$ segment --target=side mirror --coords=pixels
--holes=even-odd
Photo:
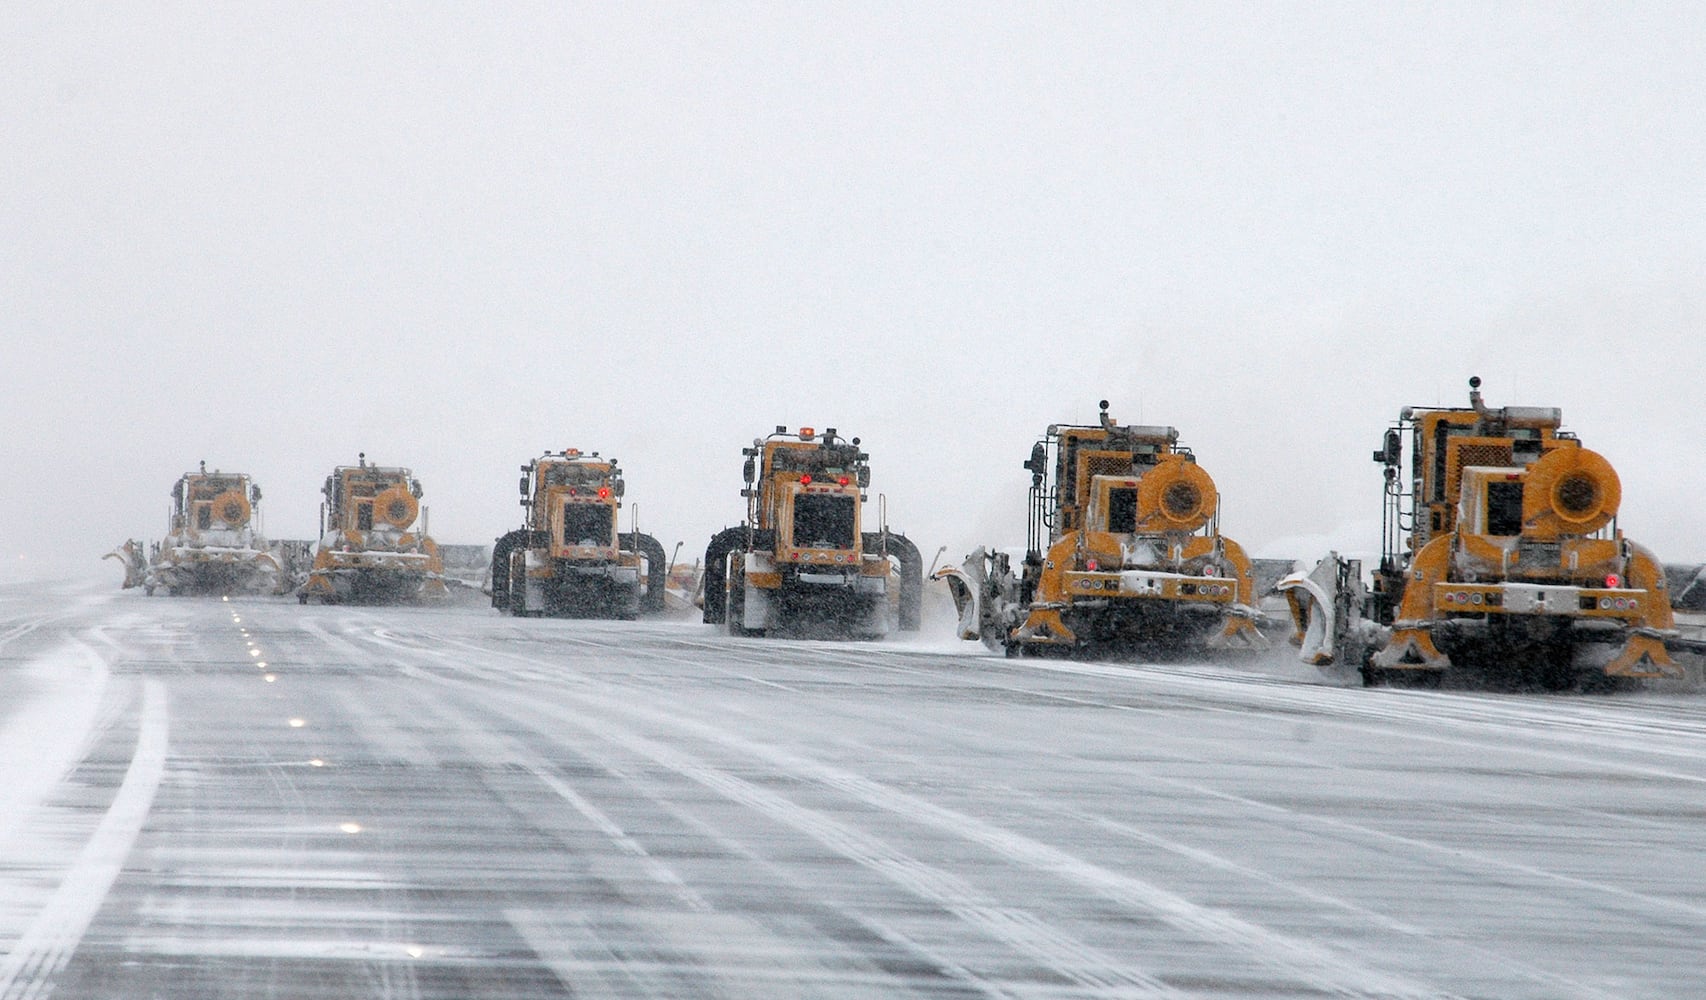
[[[1039,483],[1046,474],[1046,445],[1040,441],[1034,444],[1030,457],[1021,466],[1032,473],[1034,483]]]
[[[856,476],[856,482],[858,487],[862,490],[868,488],[870,483],[870,470],[868,466],[862,466],[857,469]]]
[[[755,476],[755,463],[753,457],[749,456],[744,463],[743,472],[744,481],[749,483],[753,481]]]
[[[529,494],[529,478],[525,475],[520,477],[518,485],[519,493],[524,497]]]
[[[1398,430],[1394,428],[1387,431],[1383,440],[1382,448],[1374,453],[1373,460],[1377,463],[1391,466],[1399,464],[1401,454],[1401,442]]]
[[[612,493],[615,497],[620,498],[624,496],[625,492],[625,481],[621,479],[615,479],[612,484]]]
[[[250,497],[251,503],[259,503],[262,497],[262,492],[258,485],[251,485]]]

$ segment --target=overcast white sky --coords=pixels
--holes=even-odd
[[[1022,541],[1027,450],[1049,422],[1090,422],[1104,396],[1122,421],[1175,424],[1222,489],[1224,531],[1261,555],[1315,557],[1326,542],[1376,549],[1380,477],[1369,455],[1401,405],[1464,402],[1464,380],[1481,374],[1489,404],[1560,405],[1568,425],[1620,469],[1624,530],[1669,561],[1706,561],[1706,7],[1696,4],[751,4],[161,4],[0,7],[0,417],[0,577],[120,572],[98,558],[126,537],[159,538],[173,481],[199,461],[257,477],[270,536],[311,537],[324,475],[358,454],[416,470],[440,541],[484,542],[518,524],[516,467],[547,448],[579,447],[621,457],[643,529],[690,554],[742,513],[739,448],[777,424],[831,426],[864,439],[891,519],[926,552]]]

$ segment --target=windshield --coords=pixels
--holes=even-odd
[[[555,486],[596,484],[604,481],[608,471],[601,467],[593,467],[574,464],[560,463],[545,466],[543,470],[545,484]]]

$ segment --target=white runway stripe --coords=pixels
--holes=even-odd
[[[118,876],[149,813],[164,771],[168,742],[168,720],[165,687],[158,681],[150,680],[145,683],[137,746],[126,776],[104,818],[51,899],[0,964],[0,997],[4,1000],[40,1000],[51,993],[54,976],[64,968]]]

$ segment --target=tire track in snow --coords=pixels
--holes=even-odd
[[[1291,682],[1260,677],[1246,678],[1203,667],[1162,666],[1151,669],[1109,664],[1040,662],[1029,665],[1038,672],[1133,680],[1147,688],[1183,687],[1194,690],[1231,686],[1240,691],[1257,690],[1256,704],[1235,710],[1248,712],[1252,707],[1311,712],[1350,725],[1412,723],[1411,737],[1458,746],[1488,746],[1492,734],[1517,728],[1532,736],[1527,727],[1542,708],[1551,709],[1553,700],[1542,706],[1408,692],[1367,692],[1360,689],[1299,689]],[[1706,917],[1706,907],[1639,893],[1584,878],[1565,875],[1467,850],[1461,845],[1442,846],[1329,817],[1314,816],[1285,807],[1215,790],[1199,783],[1174,779],[1155,779],[1158,783],[1294,820],[1305,820],[1374,844],[1395,843],[1436,856],[1455,868],[1466,860],[1483,867],[1470,873],[1500,870],[1512,875],[1596,893],[1651,914],[1654,906],[1697,927]],[[1538,757],[1696,783],[1706,779],[1569,749],[1532,746],[1515,749]],[[1456,736],[1428,733],[1413,725],[1422,721],[1464,734]],[[1631,724],[1620,719],[1613,725],[1588,725],[1589,730],[1623,730]],[[1102,704],[1123,710],[1128,706],[1050,694],[1065,701]],[[1560,740],[1561,735],[1548,731],[1540,737],[1545,744]],[[537,661],[520,654],[512,654],[518,661],[537,665]],[[602,647],[605,643],[583,640],[578,645]],[[916,667],[894,666],[902,671],[917,671]],[[777,665],[795,665],[780,658]]]
[[[1284,893],[1315,907],[1351,914],[1364,923],[1411,939],[1449,938],[1450,930],[1396,919],[1339,896],[1317,890],[1302,883],[1264,871],[1146,829],[1043,798],[1020,787],[1000,785],[993,788],[1000,800],[1025,804],[1030,810],[1068,818],[1081,825],[1098,827],[1118,836]],[[1548,996],[1579,998],[1583,1000],[1616,1000],[1620,996],[1579,979],[1557,974],[1542,967],[1456,939],[1451,947],[1479,955],[1489,964],[1498,963],[1508,970],[1548,989]],[[966,735],[954,727],[938,725],[931,727],[932,738],[954,739]],[[905,764],[904,757],[867,745],[859,752],[867,754],[881,753],[893,764]],[[1200,790],[1196,783],[1182,784],[1175,779],[1165,779],[1169,786],[1183,791]],[[749,713],[740,717],[755,727],[761,723],[758,717]],[[1056,754],[1062,761],[1071,761],[1070,755]],[[864,714],[860,718],[868,724],[874,721]],[[1293,824],[1279,824],[1292,829]]]
[[[622,747],[801,832],[843,856],[874,871],[919,898],[928,900],[994,939],[1031,958],[1076,987],[1126,997],[1179,997],[1186,994],[1124,961],[1109,956],[1020,909],[1002,905],[953,874],[923,862],[858,829],[797,804],[782,795],[656,741],[581,713],[567,713],[521,694],[500,694],[481,688],[488,702],[510,701],[514,711],[541,712],[584,729],[608,743]],[[470,682],[425,675],[444,685],[465,686]],[[586,700],[605,701],[589,695]]]
[[[9,644],[13,641],[35,631],[45,623],[46,619],[38,619],[22,623],[0,631],[0,649]]]
[[[1691,932],[1706,923],[1706,908],[1684,900],[1638,892],[1589,878],[1567,875],[1491,855],[1460,843],[1441,844],[1396,834],[1366,825],[1218,790],[1202,782],[1148,775],[1139,780],[1187,794],[1231,802],[1251,815],[1268,815],[1275,824],[1297,831],[1313,825],[1329,838],[1344,838],[1376,850],[1397,844],[1406,852],[1429,853],[1442,868],[1481,878],[1489,871],[1498,871],[1503,878],[1531,880],[1539,888],[1564,888],[1595,893],[1607,899],[1607,906],[1653,920],[1661,910],[1685,922],[1680,929]],[[1427,705],[1403,706],[1399,711],[1377,704],[1372,709],[1382,720],[1410,722],[1406,737],[1458,747],[1490,747],[1495,741],[1491,736],[1453,737],[1423,732],[1420,721],[1436,722],[1439,698],[1465,710],[1454,721],[1460,729],[1482,732],[1525,731],[1533,715],[1549,710],[1552,702],[1538,704],[1471,701],[1459,707],[1454,696],[1425,693]],[[1652,770],[1599,753],[1548,749],[1544,746],[1514,747],[1504,740],[1499,748],[1543,759],[1651,776]],[[1203,668],[1177,668],[1181,673],[1157,676],[1145,670],[1112,665],[1047,663],[1036,666],[1044,672],[1147,680],[1197,678]],[[1246,710],[1288,706],[1308,697],[1283,683],[1247,685],[1236,679],[1238,685],[1256,687],[1261,693]],[[1354,711],[1357,703],[1371,698],[1378,703],[1387,692],[1364,692],[1348,691],[1352,711],[1336,712],[1329,705],[1325,717],[1340,725],[1367,727],[1363,715]],[[1629,826],[1643,825],[1641,818],[1606,814],[1604,822]],[[1070,699],[1126,711],[1128,707],[1094,699]],[[1660,769],[1659,775],[1695,782],[1703,780]],[[1396,701],[1408,701],[1408,692],[1398,692]],[[1591,992],[1591,987],[1569,983],[1574,988]],[[1002,690],[1020,690],[1001,685],[991,685]],[[1600,815],[1592,810],[1580,810],[1586,815]],[[1597,735],[1601,726],[1587,729]],[[1558,738],[1547,733],[1548,743]]]
[[[850,795],[870,806],[928,825],[947,835],[978,844],[1008,860],[1072,883],[1129,909],[1154,916],[1170,925],[1340,995],[1389,998],[1442,996],[1440,990],[1370,968],[1315,944],[1292,938],[1226,912],[1198,905],[1179,895],[1132,876],[1102,868],[1059,849],[832,766],[753,742],[711,725],[648,710],[634,704],[577,690],[562,694],[590,704],[597,711],[572,715],[573,721],[744,804],[757,808],[928,897],[937,899],[951,911],[1065,971],[1073,970],[1085,947],[1013,911],[955,898],[958,890],[976,894],[956,878],[889,850],[881,841],[648,738],[594,721],[626,714],[688,731],[696,736]],[[1101,972],[1073,977],[1089,986],[1110,984]],[[1167,991],[1171,988],[1144,973],[1140,981]]]
[[[1208,694],[1220,688],[1254,692],[1253,707],[1275,711],[1299,710],[1350,724],[1374,725],[1423,720],[1458,731],[1458,737],[1434,736],[1442,742],[1465,746],[1486,743],[1493,734],[1516,727],[1528,728],[1538,713],[1558,707],[1553,699],[1542,705],[1467,697],[1405,697],[1408,693],[1328,691],[1312,687],[1300,690],[1293,682],[1235,676],[1209,669],[1176,668],[1138,669],[1114,664],[1035,664],[1036,671],[1125,679],[1137,682],[1141,690],[1178,688]],[[1600,738],[1635,732],[1637,720],[1608,720],[1570,705],[1562,718],[1547,718],[1539,739],[1547,745],[1560,738],[1559,731],[1584,730]],[[1580,878],[1575,878],[1477,855],[1472,859],[1524,877],[1554,880],[1576,888],[1620,897],[1623,902],[1653,903],[1655,898]],[[1586,762],[1596,758],[1544,746],[1531,746],[1521,752],[1555,759]],[[1643,768],[1617,761],[1613,769],[1697,781],[1701,778],[1676,774],[1670,769]],[[1551,985],[1583,995],[1597,995],[1591,986],[1557,977]],[[1382,839],[1401,839],[1411,846],[1426,847],[1437,852],[1442,848],[1355,826],[1357,832]],[[1701,909],[1669,900],[1667,908],[1687,919],[1698,919]],[[900,659],[874,649],[871,656],[857,657],[863,666],[879,666],[876,661]],[[575,646],[598,648],[617,645],[581,636]],[[1193,783],[1169,782],[1205,795],[1212,792]],[[1313,817],[1318,822],[1332,822],[1342,833],[1347,831],[1345,822]],[[895,812],[911,815],[916,805],[893,806]],[[913,673],[917,668],[889,663],[884,667]],[[1174,915],[1188,922],[1197,918],[1174,907]],[[722,648],[716,643],[689,644],[710,651]],[[680,659],[651,650],[651,656],[673,661]],[[1128,893],[1132,885],[1112,886],[1115,892]],[[1268,805],[1277,812],[1294,817],[1293,811]],[[1060,866],[1044,857],[1038,867]],[[1694,756],[1698,751],[1678,750],[1677,756]],[[1077,874],[1086,880],[1097,877],[1081,869]],[[1017,849],[1020,856],[1028,851],[1022,843]],[[779,656],[775,665],[791,665]],[[868,796],[855,792],[873,804],[880,804]],[[1315,947],[1305,942],[1291,941],[1309,948]],[[886,786],[869,784],[873,788],[886,790]],[[1672,724],[1678,731],[1691,728]],[[516,656],[526,662],[535,658]],[[1286,938],[1279,941],[1283,952]],[[1266,805],[1251,801],[1245,805]]]
[[[428,713],[454,726],[457,742],[475,759],[492,766],[511,764],[519,766],[557,796],[605,837],[620,855],[633,860],[647,879],[665,888],[689,911],[709,912],[714,908],[666,864],[648,851],[611,817],[552,771],[548,762],[537,753],[475,718],[466,707],[422,698],[414,712],[422,714]],[[403,667],[404,675],[420,679],[432,676],[412,667]],[[503,717],[489,712],[488,717]]]
[[[440,699],[422,700],[419,709],[441,718],[461,720],[458,739],[472,751],[472,740],[480,743],[485,754],[503,746],[498,758],[520,764],[603,833],[619,853],[639,861],[643,879],[659,884],[678,897],[687,912],[712,918],[721,912],[622,828],[616,820],[555,775],[536,753],[498,734],[491,722],[516,723],[555,742],[562,738],[560,726],[545,726],[479,699],[479,718]],[[1005,991],[931,947],[894,930],[869,915],[826,903],[838,917],[865,930],[874,938],[918,957],[953,987],[981,995],[1006,995]],[[644,779],[626,770],[623,765],[593,747],[579,746],[573,752],[647,796],[652,806],[667,812],[729,853],[754,864],[771,865],[764,857],[676,805],[670,795],[643,791]],[[506,914],[530,945],[567,982],[574,982],[586,964],[561,958],[562,939],[536,940],[540,933],[557,933],[530,911],[514,910]],[[773,974],[795,983],[789,972],[768,972],[747,966],[721,967],[713,951],[698,967],[711,977],[723,976],[744,983]],[[778,950],[797,946],[754,925],[739,924],[742,933],[754,939],[748,950],[762,954],[761,963],[770,963]],[[443,686],[468,686],[471,682],[409,665],[402,674]],[[412,654],[448,661],[454,657],[441,646],[432,650],[410,646]],[[632,973],[639,960],[625,957],[616,962],[622,971]],[[803,950],[802,963],[821,961],[819,951]],[[814,967],[809,982],[822,987],[821,968]],[[869,983],[873,987],[885,985],[899,993],[900,988],[885,978]],[[886,960],[854,950],[881,967]],[[683,944],[678,949],[696,952],[694,946]]]
[[[1546,759],[1695,784],[1706,782],[1705,778],[1617,759],[1604,753],[1570,749],[1563,720],[1549,720],[1534,746],[1515,746],[1495,738],[1515,731],[1533,737],[1532,726],[1554,706],[1552,701],[1530,704],[1420,692],[1370,692],[1346,688],[1342,698],[1319,699],[1320,689],[1297,690],[1288,682],[1225,676],[1201,667],[1163,667],[1154,671],[1116,665],[1043,661],[1033,665],[1038,671],[1135,680],[1150,688],[1208,681],[1261,692],[1248,707],[1217,709],[1232,712],[1263,708],[1309,710],[1347,725],[1407,722],[1406,737],[1461,747],[1494,747]],[[1442,866],[1475,878],[1497,870],[1502,876],[1597,894],[1609,905],[1654,920],[1661,912],[1681,922],[1683,931],[1706,925],[1706,905],[1638,892],[1596,880],[1564,874],[1497,857],[1461,844],[1438,844],[1333,817],[1322,816],[1216,789],[1197,781],[1151,776],[1143,780],[1194,795],[1233,803],[1252,814],[1266,814],[1286,822],[1313,825],[1335,836],[1349,836],[1370,846],[1399,845],[1404,851],[1429,854]],[[1589,713],[1583,730],[1593,735],[1630,730],[1635,724],[1627,719],[1608,724]],[[1428,733],[1423,723],[1469,734],[1457,736]]]
[[[1428,939],[1445,937],[1444,931],[1391,917],[1335,895],[1315,890],[1299,882],[1277,876],[1191,845],[1158,835],[1133,825],[1071,808],[1059,807],[1052,810],[1074,820],[1188,859],[1198,864],[1234,874],[1248,881],[1265,885],[1320,907],[1351,914],[1367,924],[1405,937]],[[1576,979],[1556,974],[1533,964],[1462,941],[1455,941],[1452,946],[1480,956],[1489,964],[1496,962],[1534,982],[1549,987],[1556,997],[1574,997],[1583,1000],[1620,1000],[1621,996]],[[1021,790],[1011,789],[1015,800],[1024,796]]]
[[[918,861],[875,837],[664,744],[601,720],[627,715],[687,730],[696,736],[851,795],[865,804],[932,827],[950,836],[980,844],[1007,859],[1071,882],[1129,909],[1149,915],[1339,996],[1395,998],[1447,996],[1437,989],[1368,968],[1311,943],[1293,939],[1227,913],[1203,907],[1142,880],[1095,866],[1060,850],[852,774],[748,741],[720,729],[578,690],[559,693],[587,704],[594,711],[568,712],[511,695],[526,710],[548,712],[641,755],[731,799],[794,828],[1024,953],[1081,987],[1102,990],[1142,990],[1153,995],[1176,995],[1174,988],[1149,973],[1102,954],[1025,911],[999,904],[952,874]]]
[[[854,796],[865,804],[936,827],[941,832],[980,844],[1012,860],[1070,881],[1124,906],[1156,916],[1171,925],[1232,950],[1251,955],[1265,964],[1345,996],[1436,997],[1441,991],[1365,967],[1314,944],[1291,938],[1224,912],[1199,906],[1156,885],[1093,865],[1059,850],[839,769],[752,743],[714,726],[654,712],[589,691],[585,682],[558,689],[565,696],[596,704],[598,711],[572,715],[573,722],[801,832],[1001,940],[1082,986],[1097,989],[1142,987],[1159,995],[1171,995],[1172,988],[1146,972],[1138,973],[1051,927],[1028,912],[999,905],[953,875],[915,860],[872,836],[647,737],[597,721],[620,712],[684,729],[710,742],[768,761],[785,773],[800,775]],[[606,644],[583,636],[576,645],[598,647]]]

